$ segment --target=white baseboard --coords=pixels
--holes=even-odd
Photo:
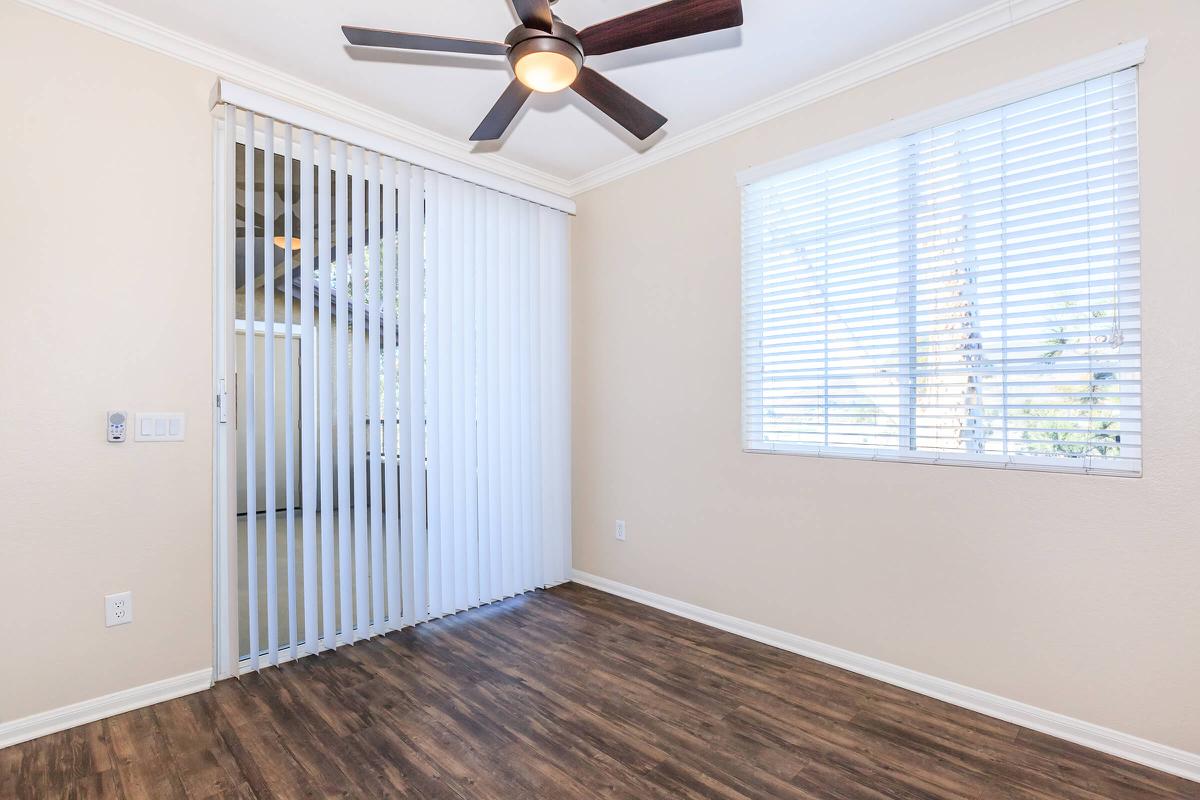
[[[1200,754],[1191,753],[912,670],[826,644],[580,571],[573,570],[575,582],[723,630],[750,639],[826,663],[999,719],[1200,783]]]
[[[201,670],[122,690],[103,696],[7,722],[0,722],[0,749],[83,724],[207,689],[212,686],[212,669]]]

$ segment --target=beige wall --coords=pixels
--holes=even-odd
[[[1179,747],[1200,752],[1196,675],[1200,673],[1200,461],[1200,425],[1191,410],[1200,391],[1200,365],[1189,332],[1199,296],[1200,168],[1188,149],[1200,127],[1193,82],[1200,71],[1200,4],[1187,0],[1089,0],[584,195],[575,227],[575,561],[578,568]],[[1144,35],[1152,39],[1142,81],[1145,278],[1146,478],[1128,480],[741,454],[739,430],[738,207],[735,171]],[[0,356],[5,412],[0,418],[0,588],[26,612],[0,616],[0,673],[0,722],[211,665],[211,144],[207,100],[212,74],[7,0],[0,0],[0,99],[5,110],[0,218],[6,250]],[[186,411],[189,439],[181,444],[104,443],[103,412],[112,408]],[[103,625],[102,595],[132,589],[136,622],[108,630]],[[612,520],[628,520],[630,541],[613,541]]]
[[[1200,121],[1200,4],[1194,0],[1087,0],[583,194],[573,231],[574,439],[574,566],[579,569],[1166,744],[1200,753],[1200,419],[1200,358],[1194,335],[1200,288],[1200,161],[1194,156]],[[1141,79],[1144,271],[1145,478],[1129,479],[743,454],[740,437],[739,200],[735,172],[1141,37],[1151,40]],[[612,523],[627,520],[628,542],[616,542]]]
[[[7,0],[0,0],[0,105],[3,109],[0,220],[4,249],[0,355],[4,410],[0,419],[0,586],[7,608],[0,621],[0,722],[211,666],[212,436],[210,419],[212,279],[212,137],[207,98],[214,76],[142,48]],[[105,443],[104,413],[114,409],[187,412],[187,440],[181,444]],[[104,628],[103,595],[131,589],[135,621],[126,627]]]

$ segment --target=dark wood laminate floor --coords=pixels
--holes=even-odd
[[[566,584],[236,680],[197,694],[0,750],[0,798],[245,798],[358,797],[467,798],[863,798],[936,798],[1105,800],[1200,797],[1200,786],[580,586]]]

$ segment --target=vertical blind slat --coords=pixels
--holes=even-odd
[[[223,110],[223,129],[221,133],[222,181],[221,202],[223,206],[218,224],[223,226],[221,256],[224,260],[220,284],[225,284],[217,303],[236,306],[237,298],[236,284],[237,236],[239,214],[237,153],[242,146],[238,140],[237,109],[227,104]],[[219,642],[217,649],[220,673],[231,673],[239,662],[240,646],[230,647],[231,643],[239,641],[244,626],[240,618],[241,604],[234,605],[236,598],[227,592],[224,598],[214,598],[219,609],[218,624],[225,627],[218,630]],[[242,546],[235,535],[232,549],[223,546],[221,562],[217,566],[219,579],[229,580],[231,566],[234,577],[238,575]],[[226,507],[230,497],[226,490],[221,492],[224,502],[218,502],[216,512],[222,514],[218,524],[227,524],[231,517],[237,526],[237,487],[222,487],[227,490],[232,488],[233,512]],[[233,392],[229,392],[230,380],[226,377],[224,384],[217,387],[218,392],[224,390],[223,405],[224,417],[228,419],[228,397],[234,397],[234,421],[238,420],[236,407],[238,379],[235,371],[232,382]],[[227,370],[232,362],[236,371],[236,334],[230,337],[221,355]],[[226,469],[231,465],[235,475],[240,466],[235,443],[232,456],[227,453],[220,466]]]
[[[300,136],[300,291],[299,301],[301,342],[300,347],[301,491],[303,560],[304,641],[306,654],[315,654],[319,649],[318,606],[318,580],[320,569],[317,545],[317,520],[316,513],[318,492],[316,419],[317,363],[314,321],[314,266],[316,254],[314,247],[314,135],[305,129]]]
[[[333,649],[336,645],[337,631],[335,573],[335,493],[334,402],[335,380],[333,342],[330,175],[330,139],[319,137],[317,153],[317,250],[319,285],[318,292],[318,390],[320,481],[321,571],[322,628],[321,645],[322,649]]]
[[[408,337],[409,391],[408,445],[412,499],[409,521],[412,559],[405,569],[405,576],[411,575],[412,611],[406,615],[411,624],[428,619],[427,471],[426,466],[425,346],[425,245],[426,171],[415,167],[411,170],[409,186],[409,240],[408,267],[409,289]]]
[[[284,355],[284,446],[286,537],[286,562],[288,641],[289,657],[294,660],[298,654],[298,643],[296,545],[296,498],[295,494],[296,476],[295,434],[297,425],[296,400],[292,384],[296,378],[294,365],[296,354],[294,344],[294,272],[295,258],[293,236],[294,191],[293,178],[293,132],[290,124],[283,127],[283,174],[284,178],[283,201],[283,225],[284,247],[283,275]]]
[[[534,416],[535,454],[535,466],[538,477],[535,493],[536,542],[535,547],[535,572],[544,586],[554,583],[553,575],[557,573],[557,569],[551,569],[550,552],[550,537],[546,529],[551,525],[552,515],[549,505],[556,481],[553,471],[551,444],[553,379],[551,340],[553,326],[551,314],[545,314],[534,320],[535,334],[533,342],[535,370],[537,374],[534,385],[537,408]],[[550,294],[550,265],[556,246],[552,221],[541,208],[534,208],[539,228],[538,245],[538,267],[535,287],[537,308],[551,308],[553,301]]]
[[[352,399],[353,493],[355,624],[353,637],[355,641],[368,635],[370,626],[368,530],[368,498],[367,393],[370,389],[369,378],[375,374],[368,357],[366,339],[369,335],[369,327],[366,323],[367,308],[365,291],[368,250],[366,239],[366,216],[364,208],[366,193],[364,178],[365,163],[362,149],[353,148],[351,172],[354,177],[351,195],[351,243],[353,247],[351,262],[353,312],[351,317],[352,381]]]
[[[454,380],[453,275],[453,250],[455,239],[452,220],[454,204],[452,179],[444,175],[438,175],[439,249],[441,258],[434,269],[439,278],[438,287],[439,320],[437,357],[440,363],[438,370],[438,412],[439,446],[433,452],[438,456],[440,533],[441,552],[439,560],[441,593],[440,614],[452,613],[455,609],[455,516],[462,511],[454,507],[454,447],[453,384]]]
[[[397,389],[396,351],[398,345],[396,331],[396,311],[397,297],[396,276],[397,224],[396,183],[397,165],[393,159],[384,158],[381,165],[382,211],[383,217],[382,306],[383,416],[384,443],[385,563],[386,574],[388,627],[400,627],[399,556],[399,530],[400,516],[397,465],[398,458],[396,409]]]
[[[503,482],[501,474],[501,358],[502,279],[501,275],[502,255],[501,197],[489,192],[487,199],[487,339],[486,356],[487,412],[485,424],[481,427],[487,434],[487,473],[489,559],[491,567],[488,598],[493,600],[502,598],[504,589],[503,560],[503,542],[504,528],[501,510],[502,506]]]
[[[466,370],[467,354],[467,339],[471,336],[465,299],[466,291],[465,251],[469,244],[467,228],[468,210],[463,182],[449,178],[451,186],[451,213],[452,217],[451,238],[452,256],[450,264],[452,283],[451,302],[452,362],[451,385],[452,473],[452,507],[454,515],[454,541],[452,563],[454,567],[453,609],[457,611],[468,607],[467,590],[471,559],[468,552],[466,535],[469,512],[466,501],[466,483],[469,466],[466,459],[466,420],[465,416],[469,390]]]
[[[274,277],[275,273],[274,244],[275,215],[274,152],[274,121],[266,117],[264,124],[263,218],[264,222],[262,251],[263,263],[264,350],[263,369],[264,393],[263,399],[264,417],[264,474],[266,545],[267,656],[269,665],[277,665],[279,644],[278,623],[277,529],[275,395],[275,299]]]
[[[334,232],[336,239],[336,333],[335,337],[336,405],[337,526],[339,582],[340,631],[347,640],[353,640],[352,521],[350,476],[351,468],[351,446],[349,356],[350,341],[348,337],[351,283],[347,186],[347,145],[339,141],[334,145],[335,163],[334,167],[335,189]]]
[[[381,180],[382,160],[378,154],[372,153],[368,170],[369,202],[369,247],[367,259],[369,271],[367,284],[369,317],[368,324],[368,347],[373,367],[368,395],[370,479],[370,531],[371,635],[384,632],[385,598],[383,563],[384,556],[383,481],[382,445],[385,432],[381,424],[381,411],[379,370],[382,342],[380,329],[382,324],[381,294],[382,268],[381,259],[382,237]]]
[[[470,232],[471,250],[466,268],[469,274],[470,291],[467,300],[472,321],[467,370],[472,395],[468,401],[468,455],[471,466],[467,476],[468,486],[468,531],[475,534],[469,539],[473,560],[469,584],[469,605],[476,606],[489,600],[486,590],[489,551],[487,543],[486,496],[481,493],[481,481],[486,479],[485,450],[481,451],[481,440],[486,434],[485,379],[486,360],[484,356],[485,296],[484,272],[486,263],[486,216],[485,193],[479,186],[468,186],[471,215]]]
[[[244,481],[246,489],[246,563],[250,660],[253,669],[258,669],[260,648],[259,633],[258,550],[256,429],[255,406],[255,285],[256,281],[255,266],[256,235],[255,212],[256,205],[255,160],[255,115],[248,110],[243,121],[248,144],[244,149],[243,240],[244,252],[243,294],[245,309],[244,359],[245,367],[243,382],[245,417],[245,474]]]
[[[512,293],[513,248],[515,221],[512,198],[499,197],[499,295],[497,304],[499,335],[499,412],[498,416],[499,440],[496,448],[500,463],[499,472],[501,479],[501,581],[500,598],[512,595],[515,582],[513,573],[514,563],[514,526],[513,497],[514,475],[512,460],[511,392],[513,380]]]
[[[532,206],[521,202],[521,230],[518,274],[519,284],[518,290],[519,358],[519,393],[517,403],[518,413],[516,422],[518,465],[521,482],[520,500],[521,522],[520,585],[528,585],[532,578],[533,537],[531,512],[533,483],[529,415],[531,404],[531,345],[530,341],[532,310],[530,293],[532,265],[536,245],[532,223]]]
[[[396,260],[396,310],[395,329],[397,339],[395,343],[397,387],[396,392],[396,424],[398,488],[397,512],[399,533],[399,549],[395,575],[389,574],[394,601],[393,610],[398,627],[414,624],[413,609],[413,472],[412,450],[414,446],[410,425],[412,410],[412,353],[408,341],[411,334],[411,306],[412,232],[413,200],[412,193],[413,169],[401,161],[397,166],[396,189]]]
[[[512,508],[512,528],[510,536],[510,583],[505,595],[516,594],[523,578],[524,534],[522,456],[519,437],[522,385],[524,380],[521,329],[522,316],[521,311],[521,260],[524,234],[523,209],[520,202],[513,200],[510,211],[514,233],[509,242],[510,275],[508,299],[509,340],[511,344],[512,379],[508,394],[508,407],[506,416],[508,465],[512,475],[509,500]]]
[[[441,300],[441,276],[437,265],[443,256],[443,237],[438,225],[441,219],[441,190],[438,174],[426,172],[426,207],[428,216],[426,281],[427,285],[427,364],[426,403],[428,448],[427,463],[428,498],[427,547],[427,584],[428,614],[432,619],[441,616],[443,607],[441,558],[442,554],[442,485],[440,449],[442,440],[440,393],[440,379],[441,367],[445,362],[440,351],[443,340],[440,321],[443,315]]]
[[[554,403],[555,436],[554,445],[557,483],[554,498],[558,510],[555,528],[549,532],[556,543],[558,572],[551,577],[559,582],[568,580],[571,573],[572,544],[571,539],[572,499],[571,408],[570,317],[571,298],[570,271],[559,266],[570,262],[570,247],[564,214],[547,209],[545,213],[555,218],[554,234],[557,247],[553,264],[554,299],[552,314],[555,328],[554,347],[555,356],[552,362],[553,378],[556,388]]]

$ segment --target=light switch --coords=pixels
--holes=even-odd
[[[185,415],[181,413],[151,412],[137,413],[137,433],[136,440],[141,441],[164,442],[184,441],[186,430]]]

